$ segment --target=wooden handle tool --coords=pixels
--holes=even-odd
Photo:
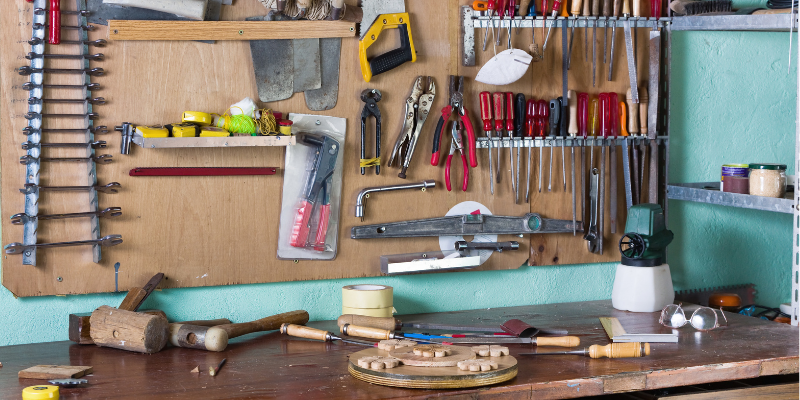
[[[164,273],[158,273],[151,278],[142,288],[135,287],[130,289],[128,293],[118,308],[119,310],[137,311],[150,294],[153,292],[164,277]]]
[[[628,107],[628,132],[632,135],[638,135],[639,131],[639,108],[637,104],[633,103],[631,96],[631,89],[628,89],[626,96],[626,100]],[[642,94],[640,91],[640,97]]]
[[[169,1],[157,0],[103,0],[103,3],[121,6],[142,8],[167,13],[173,14],[193,20],[204,20],[208,4],[208,0],[173,0]]]
[[[569,135],[573,137],[577,136],[578,131],[577,114],[578,116],[577,107],[577,95],[575,91],[569,89],[568,94],[569,116],[569,120],[568,131]]]
[[[349,314],[345,314],[340,316],[337,320],[337,324],[340,328],[346,324],[354,325],[358,326],[375,328],[393,331],[401,329],[403,324],[400,320],[392,317],[373,317]]]
[[[633,16],[637,18],[641,16],[640,0],[632,0],[632,8]]]
[[[563,336],[559,337],[536,337],[535,342],[537,346],[546,346],[569,347],[576,347],[580,345],[580,338],[575,336]]]
[[[605,346],[597,345],[593,345],[588,348],[581,350],[562,352],[551,352],[523,353],[517,354],[521,356],[526,355],[581,355],[588,356],[593,359],[606,357],[611,358],[629,358],[642,357],[650,355],[650,343],[629,342],[631,343],[613,343]]]
[[[572,0],[571,4],[570,5],[570,14],[573,16],[577,16],[581,14],[583,4],[583,0]],[[590,0],[585,0],[588,1]]]
[[[336,336],[327,331],[317,329],[305,326],[286,323],[281,325],[280,332],[283,334],[295,337],[317,340],[324,341],[330,341],[338,339]]]
[[[649,98],[647,88],[643,87],[639,89],[639,113],[640,123],[639,130],[640,134],[645,135],[648,133],[648,122],[647,111]]]
[[[202,326],[183,323],[174,323],[169,325],[169,339],[171,344],[177,347],[201,349],[212,351],[223,351],[227,346],[229,339],[251,333],[279,329],[282,324],[306,324],[309,319],[309,315],[304,309],[271,316],[250,322],[212,326]]]
[[[346,324],[340,327],[340,332],[345,335],[380,340],[384,340],[393,339],[399,337],[390,330],[382,329]]]

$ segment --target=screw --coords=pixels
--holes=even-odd
[[[316,120],[315,124],[317,125],[321,125],[321,121],[317,120]]]
[[[118,34],[118,30],[116,29],[114,30],[113,31],[114,34]]]
[[[58,278],[57,276],[57,281],[60,282],[64,281],[63,280],[63,278],[59,276]]]
[[[238,33],[241,35],[243,35],[244,31],[243,30],[239,30]]]

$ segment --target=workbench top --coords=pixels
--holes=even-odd
[[[679,342],[652,344],[652,353],[649,357],[630,359],[591,359],[579,356],[520,356],[518,376],[505,383],[485,388],[452,390],[416,390],[377,386],[352,378],[347,371],[348,355],[365,347],[291,338],[275,332],[250,334],[233,340],[224,352],[217,353],[191,349],[169,348],[152,355],[133,353],[115,349],[58,342],[0,347],[0,399],[18,399],[24,387],[46,383],[40,380],[18,379],[18,371],[39,364],[94,366],[87,388],[62,389],[62,398],[228,398],[295,397],[337,399],[411,398],[474,393],[479,390],[482,396],[496,394],[508,398],[571,398],[609,393],[660,388],[798,372],[798,328],[727,312],[729,327],[701,333],[688,326],[681,328]],[[601,315],[617,317],[628,333],[670,333],[658,323],[659,313],[629,313],[613,309],[610,300],[512,307],[402,316],[403,321],[421,321],[455,324],[497,324],[515,317],[540,328],[565,329],[581,338],[581,348],[610,342],[598,319]],[[208,367],[217,365],[225,357],[228,361],[216,377],[208,376]],[[308,324],[338,333],[334,320]],[[528,345],[509,345],[512,356],[533,350]],[[199,366],[200,374],[189,372]]]

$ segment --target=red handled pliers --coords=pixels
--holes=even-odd
[[[442,133],[450,118],[452,112],[455,111],[460,117],[466,129],[469,155],[469,165],[472,167],[477,167],[476,140],[474,130],[463,101],[463,76],[449,75],[449,99],[450,103],[442,109],[442,115],[437,124],[433,144],[431,165],[437,166],[439,161],[440,141]]]
[[[466,157],[463,146],[462,138],[463,126],[460,121],[455,121],[451,131],[452,140],[451,141],[450,151],[446,161],[445,178],[446,186],[448,191],[452,191],[450,179],[451,173],[451,166],[453,157],[456,152],[460,152],[460,157],[463,167],[463,178],[462,191],[467,191],[469,176],[469,170]]]

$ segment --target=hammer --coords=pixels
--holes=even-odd
[[[281,325],[285,323],[303,325],[309,321],[309,314],[303,309],[275,315],[249,322],[241,323],[220,325],[211,327],[182,323],[175,323],[169,324],[169,341],[173,346],[187,348],[200,349],[219,352],[225,350],[230,339],[250,333],[280,329]]]

